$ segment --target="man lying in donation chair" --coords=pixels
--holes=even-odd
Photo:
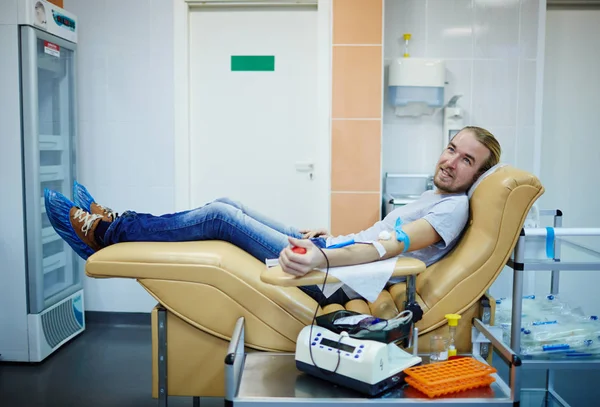
[[[262,351],[293,352],[299,332],[313,321],[313,315],[322,316],[336,310],[346,310],[390,320],[402,312],[407,301],[405,276],[416,275],[414,314],[420,337],[420,350],[427,351],[428,337],[446,326],[445,314],[461,314],[466,322],[481,314],[481,299],[502,269],[514,246],[529,208],[543,192],[543,187],[532,174],[499,163],[501,151],[498,141],[485,129],[467,126],[454,137],[440,157],[434,172],[434,190],[427,191],[416,201],[395,210],[369,228],[351,235],[331,236],[324,230],[301,230],[281,224],[226,198],[216,200],[196,209],[160,216],[127,211],[120,215],[95,201],[84,186],[75,183],[73,202],[56,191],[45,191],[47,214],[54,228],[82,258],[87,259],[86,274],[95,278],[135,278],[160,304],[153,311],[153,396],[158,396],[158,318],[160,310],[166,310],[169,395],[192,396],[224,396],[223,362],[235,323],[240,316],[245,318],[245,343],[248,348]],[[359,293],[361,287],[352,288],[345,284],[326,296],[321,289],[325,274],[314,270],[339,269],[345,266],[381,264],[387,260],[395,263],[392,275],[376,298],[368,300]],[[470,325],[460,323],[455,343],[459,352],[470,351]],[[266,259],[278,259],[278,265],[267,269]],[[329,274],[327,283],[340,281]]]

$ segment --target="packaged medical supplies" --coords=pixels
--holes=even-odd
[[[546,296],[525,296],[522,300],[521,348],[519,352],[522,356],[530,356],[556,358],[567,358],[600,356],[600,322],[596,315],[585,315],[580,308],[573,308],[556,295],[551,294]],[[495,325],[502,327],[504,343],[510,347],[512,298],[503,298],[496,301],[496,320]]]

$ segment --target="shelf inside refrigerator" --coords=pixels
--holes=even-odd
[[[60,237],[55,231],[52,226],[48,226],[50,227],[44,227],[42,230],[42,244],[47,244],[56,241],[60,239]]]
[[[72,285],[72,282],[68,281],[63,281],[49,282],[45,281],[44,295],[46,299],[47,298],[51,297],[56,294],[66,289]],[[44,276],[46,277],[47,276],[51,276],[51,274],[48,274]]]
[[[47,165],[45,166],[40,166],[40,182],[45,182],[63,180],[65,177],[64,169],[63,166],[57,165]]]
[[[60,135],[56,135],[40,134],[39,137],[39,147],[41,151],[62,151],[64,148],[64,140]]]
[[[49,75],[54,78],[60,78],[66,76],[66,67],[64,61],[57,57],[52,56],[48,56],[44,54],[42,58],[38,58],[38,75],[41,76],[45,75]]]
[[[66,265],[67,257],[66,253],[63,251],[44,258],[43,261],[43,269],[44,275]]]

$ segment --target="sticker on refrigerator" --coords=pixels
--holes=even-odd
[[[44,52],[47,54],[52,55],[56,57],[60,57],[60,47],[57,45],[48,41],[44,41]]]

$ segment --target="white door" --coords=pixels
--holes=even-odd
[[[218,197],[229,197],[287,224],[299,227],[326,226],[329,212],[327,196],[329,165],[324,161],[323,149],[329,150],[329,137],[318,131],[318,12],[316,8],[276,7],[245,7],[199,8],[190,11],[190,63],[190,198],[193,206],[199,206]]]

